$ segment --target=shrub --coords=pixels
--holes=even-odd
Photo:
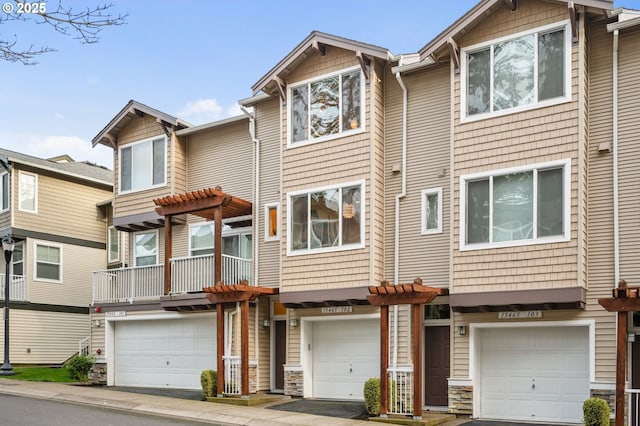
[[[95,362],[95,357],[91,356],[78,354],[73,357],[67,362],[66,366],[72,379],[78,380],[84,383],[88,383],[88,375],[93,366]]]
[[[610,410],[609,406],[605,400],[593,397],[586,400],[583,405],[584,422],[585,426],[609,426],[610,422]]]
[[[217,395],[217,372],[214,370],[203,370],[201,374],[201,384],[202,390],[204,394],[207,398],[213,397]]]
[[[364,387],[364,394],[365,406],[366,412],[370,415],[374,416],[378,416],[380,412],[380,378],[370,378],[365,382]]]

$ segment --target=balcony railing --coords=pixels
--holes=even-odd
[[[408,415],[413,413],[413,371],[411,367],[389,367],[387,371],[388,375],[388,387],[389,385],[388,396],[389,400],[388,405],[388,414]]]
[[[9,292],[10,290],[9,300],[16,301],[27,301],[26,286],[25,277],[21,275],[15,275],[11,274],[10,277],[10,283]],[[4,300],[4,296],[6,275],[4,274],[0,274],[0,300]]]
[[[137,300],[156,299],[164,294],[164,265],[154,265],[141,267],[123,268],[98,271],[93,273],[93,303],[133,302]],[[212,255],[171,259],[170,263],[172,271],[171,282],[171,294],[182,294],[200,291],[205,287],[214,286],[214,259]],[[222,281],[227,284],[238,283],[242,280],[247,280],[251,283],[252,260],[222,255]]]

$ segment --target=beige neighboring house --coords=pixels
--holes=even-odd
[[[92,271],[104,264],[106,259],[106,243],[105,225],[107,216],[100,203],[112,196],[113,172],[107,168],[84,162],[78,162],[67,156],[44,159],[0,148],[0,237],[10,236],[16,241],[10,268],[10,360],[12,364],[48,364],[59,365],[80,351],[87,350],[90,331],[89,305],[92,295],[91,283]],[[2,255],[1,288],[5,285],[5,259]]]

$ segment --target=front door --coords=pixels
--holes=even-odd
[[[277,320],[275,323],[275,337],[274,372],[275,376],[274,385],[276,390],[284,390],[284,367],[286,360],[286,320]]]
[[[450,373],[450,326],[429,326],[425,328],[424,351],[425,351],[424,384],[424,401],[426,406],[448,406],[448,385],[447,380]]]

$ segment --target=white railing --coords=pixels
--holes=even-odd
[[[10,281],[9,292],[10,290],[9,300],[18,301],[27,301],[26,292],[26,286],[25,277],[21,275],[16,275],[10,274]],[[4,300],[4,296],[6,275],[4,274],[0,274],[0,300]]]
[[[205,255],[203,256],[197,256],[171,259],[172,276],[171,285],[171,293],[178,294],[201,291],[203,288],[215,285],[214,280],[214,259],[213,255]],[[221,280],[226,284],[236,284],[243,280],[252,281],[252,260],[226,255],[222,255],[222,269]]]
[[[625,392],[628,397],[628,426],[636,426],[640,425],[640,389],[626,389]]]
[[[222,281],[226,284],[237,284],[246,279],[249,283],[252,283],[252,260],[226,255],[222,255]]]
[[[241,356],[224,355],[223,357],[224,365],[224,395],[240,395],[241,391]]]
[[[136,300],[159,298],[164,292],[164,265],[147,266],[130,268],[120,268],[93,272],[93,302],[113,303],[114,302],[127,302],[131,303]]]
[[[388,368],[387,372],[388,376],[388,414],[409,415],[413,414],[413,372],[411,367],[398,367],[394,368]]]
[[[79,341],[78,354],[88,356],[90,352],[90,336]]]

